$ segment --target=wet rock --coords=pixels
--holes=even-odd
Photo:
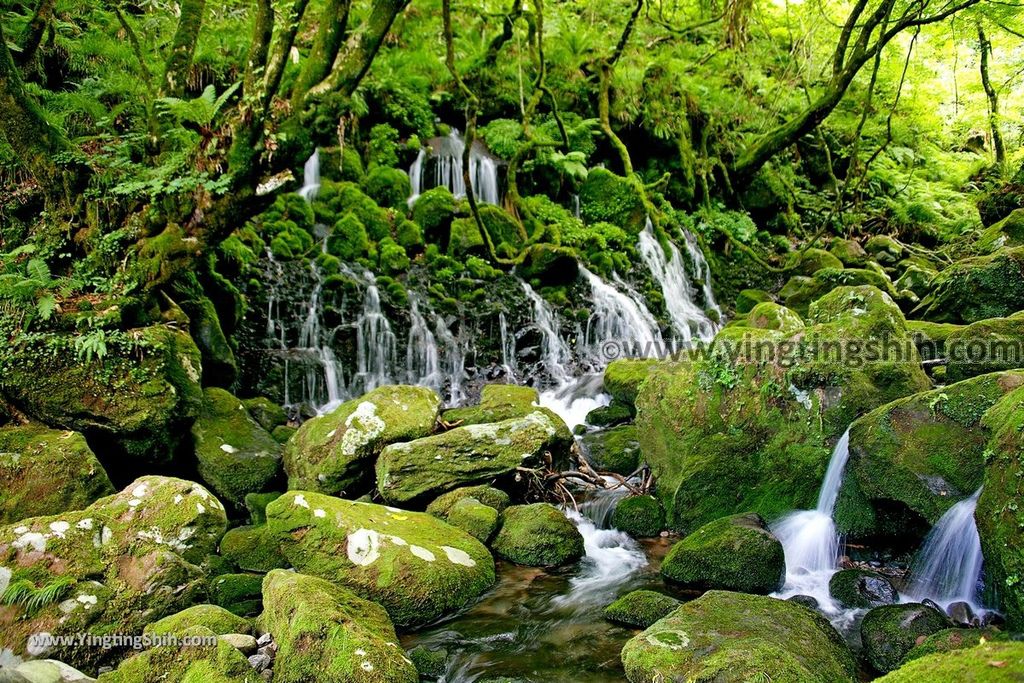
[[[613,400],[609,405],[599,407],[587,413],[585,420],[585,424],[597,427],[612,427],[630,422],[634,417],[633,412],[630,406],[618,401]]]
[[[613,527],[638,538],[658,536],[664,526],[664,511],[658,500],[648,495],[632,496],[622,499],[615,507],[612,514],[611,523]]]
[[[645,590],[637,590],[626,594],[607,606],[604,611],[604,617],[609,621],[634,628],[646,629],[654,623],[674,611],[681,604],[679,600],[655,591]]]
[[[932,654],[909,661],[898,669],[881,678],[876,679],[877,683],[927,683],[973,681],[989,683],[1015,683],[1024,678],[1024,643],[1014,642],[989,642],[968,648]]]
[[[788,601],[801,605],[810,609],[817,610],[819,607],[819,603],[817,599],[812,596],[806,595],[795,595],[788,598]]]
[[[636,471],[639,466],[641,457],[639,441],[635,425],[621,425],[607,429],[585,433],[580,441],[583,452],[592,466],[599,471],[608,471],[627,476]]]
[[[432,649],[422,646],[418,646],[406,652],[407,656],[413,663],[421,678],[428,680],[437,680],[446,674],[448,655],[446,651],[439,649]]]
[[[962,601],[958,601],[950,604],[947,608],[946,613],[955,624],[966,626],[973,626],[978,625],[978,619],[969,603]]]
[[[870,610],[865,616],[860,629],[866,659],[875,670],[885,673],[895,670],[903,659],[918,643],[918,638],[922,639],[949,627],[950,622],[944,613],[922,604],[910,603],[905,604],[880,606]]]
[[[548,503],[537,503],[532,505],[511,506],[504,511],[501,528],[492,544],[492,549],[501,558],[524,566],[553,567],[574,562],[584,556],[584,540],[578,529],[561,511]]]
[[[872,571],[858,569],[843,569],[834,574],[829,583],[829,589],[831,596],[843,606],[849,608],[868,608],[897,603],[899,597],[898,592],[893,584],[887,577]]]

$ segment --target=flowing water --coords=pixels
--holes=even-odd
[[[431,150],[421,149],[408,173],[410,178],[411,192],[408,202],[409,206],[413,205],[420,194],[433,187],[447,187],[456,198],[463,198],[467,195],[463,171],[463,155],[465,148],[464,140],[457,130],[453,129],[447,137],[439,139]],[[498,173],[499,162],[479,143],[475,143],[470,151],[470,176],[475,198],[482,203],[498,204],[500,200]],[[429,186],[427,168],[428,164],[432,165],[434,172]]]
[[[983,559],[980,540],[974,516],[975,509],[981,493],[979,488],[972,496],[957,503],[944,514],[930,531],[912,563],[909,578],[900,596],[909,601],[918,601],[929,598],[945,608],[951,603],[961,601],[968,602],[976,613],[984,612],[980,598]]]
[[[317,148],[304,164],[303,175],[303,184],[298,191],[299,195],[308,202],[312,202],[319,191],[321,183],[320,176],[320,166],[319,151]]]
[[[392,373],[397,355],[397,339],[392,330],[390,322],[381,309],[380,295],[373,274],[366,273],[367,286],[364,295],[363,310],[358,323],[356,355],[357,373],[353,381],[357,393],[364,393],[382,385],[393,383]]]

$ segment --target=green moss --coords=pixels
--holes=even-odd
[[[553,287],[571,284],[577,279],[579,267],[576,253],[568,248],[555,246],[548,244],[533,244],[525,250],[522,261],[517,265],[517,271],[522,278],[540,287],[548,286]]]
[[[903,660],[903,664],[919,658],[938,653],[942,653],[974,647],[984,642],[990,642],[1010,639],[1009,634],[993,627],[983,628],[952,628],[939,631],[929,636],[911,650]]]
[[[0,523],[13,522],[30,517],[84,508],[100,497],[113,493],[114,489],[105,471],[81,435],[75,432],[51,430],[39,425],[0,428],[0,489],[5,493],[0,500]]]
[[[286,412],[283,408],[266,397],[259,396],[254,398],[244,399],[241,401],[251,417],[266,431],[272,432],[275,427],[286,424],[288,420]]]
[[[898,596],[896,589],[888,578],[876,572],[860,569],[843,569],[832,575],[829,584],[829,594],[844,607],[861,609],[875,607],[895,602]]]
[[[487,506],[496,509],[500,514],[510,503],[510,496],[503,491],[487,485],[478,486],[462,487],[440,496],[428,505],[426,511],[442,520],[446,519],[452,508],[461,500],[465,498],[472,498]]]
[[[1024,247],[999,249],[990,255],[961,260],[944,269],[933,281],[932,290],[910,314],[916,317],[938,322],[955,323],[969,323],[991,318],[1007,317],[1018,311],[1024,296]]]
[[[947,381],[953,382],[986,373],[1024,367],[1024,311],[1005,318],[989,319],[973,323],[950,333],[947,337],[945,347],[949,360],[946,375]]]
[[[773,598],[710,590],[697,600],[686,603],[629,641],[622,650],[622,660],[628,680],[632,683],[648,683],[653,680],[678,681],[752,681],[756,680],[789,681],[795,683],[842,682],[853,683],[856,679],[853,658],[839,635],[823,617],[800,605]]]
[[[738,314],[746,314],[758,304],[765,302],[770,302],[772,299],[771,295],[762,290],[754,289],[743,289],[737,296],[735,309]]]
[[[924,605],[912,604],[888,605],[874,608],[867,613],[862,621],[860,631],[866,659],[874,669],[881,673],[886,673],[897,669],[904,658],[915,646],[918,638],[926,637],[947,628],[951,625],[947,617],[936,609]]]
[[[416,200],[412,210],[413,219],[422,229],[426,240],[430,243],[445,245],[451,223],[455,215],[456,203],[455,199],[451,192],[445,187],[436,187],[422,193]]]
[[[268,504],[281,495],[279,492],[269,492],[267,493],[251,493],[246,495],[244,499],[245,506],[250,515],[251,523],[255,525],[264,524],[266,519],[265,513],[265,509]]]
[[[866,252],[876,261],[881,264],[892,265],[898,262],[906,252],[906,247],[892,237],[884,235],[874,235],[867,240],[864,246]]]
[[[447,253],[451,256],[456,257],[469,255],[488,256],[487,246],[476,222],[473,218],[458,218],[451,221],[448,242]]]
[[[664,527],[665,523],[664,511],[660,503],[654,498],[650,496],[631,496],[620,501],[613,511],[611,522],[612,526],[635,537],[650,537],[657,536]]]
[[[152,635],[180,634],[195,626],[199,626],[207,628],[217,635],[222,635],[235,633],[252,634],[252,627],[248,620],[236,615],[217,605],[204,604],[194,606],[172,615],[165,617],[146,626],[143,634]]]
[[[937,274],[935,270],[922,268],[916,265],[909,265],[903,272],[894,284],[895,288],[899,291],[908,290],[912,292],[919,297],[926,296],[930,289],[931,282]]]
[[[288,425],[279,425],[272,430],[271,435],[274,439],[274,440],[283,445],[287,443],[298,430],[299,428]]]
[[[917,320],[907,320],[907,327],[912,332],[914,341],[922,358],[926,360],[946,357],[946,341],[953,332],[962,329],[961,325],[946,323],[935,323]]]
[[[374,166],[365,177],[364,188],[365,192],[380,206],[405,210],[407,198],[410,194],[410,181],[408,175],[403,170],[381,166]]]
[[[841,261],[844,266],[849,267],[863,267],[870,258],[862,246],[856,240],[837,238],[831,241],[828,252]]]
[[[757,329],[773,330],[785,333],[794,333],[804,328],[804,322],[797,313],[783,306],[770,302],[764,302],[756,305],[749,313],[744,321],[746,326]]]
[[[391,216],[353,183],[347,182],[338,183],[324,180],[316,200],[313,205],[316,221],[328,225],[334,225],[337,220],[350,212],[355,216],[364,227],[369,240],[376,242],[390,235],[392,224]]]
[[[380,269],[383,274],[388,275],[394,275],[402,273],[408,270],[411,262],[404,248],[395,242],[390,238],[386,238],[379,243],[378,248]]]
[[[235,527],[224,534],[220,543],[221,555],[242,570],[253,572],[266,572],[276,568],[284,568],[287,564],[278,547],[277,539],[270,533],[265,525]]]
[[[604,388],[615,400],[630,406],[634,406],[641,384],[648,376],[653,368],[659,365],[660,361],[653,359],[624,359],[611,362],[606,368],[604,374]]]
[[[532,387],[509,384],[486,384],[481,391],[481,399],[478,405],[450,409],[443,413],[443,420],[450,424],[463,425],[491,423],[514,418],[523,417],[535,411],[540,399],[537,390]]]
[[[419,225],[413,221],[405,219],[399,221],[395,230],[395,240],[401,246],[410,254],[416,254],[422,252],[424,247],[424,238],[423,233]]]
[[[616,225],[634,236],[643,229],[647,213],[640,194],[634,185],[626,179],[602,168],[594,168],[588,173],[587,178],[580,189],[580,209],[583,219],[588,223],[606,222]]]
[[[366,253],[369,247],[369,240],[365,226],[354,213],[350,212],[345,214],[334,223],[331,231],[327,238],[327,249],[329,253],[344,261],[353,261]]]
[[[98,680],[103,683],[160,683],[171,679],[185,683],[259,683],[262,679],[252,668],[243,654],[223,640],[215,639],[211,645],[194,645],[187,647],[176,645],[162,645],[135,655],[121,663],[116,670],[101,675]],[[202,626],[195,626],[180,633],[179,638],[213,637],[214,632]]]
[[[433,650],[421,645],[410,650],[406,653],[420,675],[421,679],[432,680],[439,680],[445,673],[447,668],[448,654],[445,650]]]
[[[804,275],[812,276],[818,271],[822,269],[827,269],[840,270],[844,267],[843,263],[839,259],[823,249],[814,248],[810,248],[800,254],[799,272]]]
[[[255,616],[262,611],[262,590],[263,574],[242,573],[240,574],[224,574],[213,577],[209,583],[209,596],[211,602],[224,608],[234,614],[245,617]]]
[[[785,574],[785,559],[781,543],[772,535],[759,515],[746,514],[727,517],[706,524],[674,545],[662,564],[661,573],[667,579],[692,588],[734,590],[747,593],[767,594],[781,589]]]
[[[936,654],[916,659],[883,677],[876,680],[880,683],[957,683],[970,680],[974,683],[1012,683],[1020,680],[1024,672],[1024,643],[1012,642],[992,642],[974,647]]]
[[[498,527],[499,521],[499,512],[494,508],[484,504],[474,498],[466,497],[459,500],[450,508],[446,521],[450,524],[464,531],[483,543],[487,543]]]
[[[631,406],[613,399],[609,405],[596,408],[588,413],[585,418],[586,424],[599,427],[610,427],[631,421],[633,418],[633,412]]]
[[[581,447],[591,464],[599,471],[608,471],[627,476],[636,471],[639,466],[641,458],[639,440],[634,425],[621,425],[607,429],[586,433],[580,440]]]
[[[554,567],[574,562],[584,555],[583,537],[572,522],[558,509],[548,503],[536,503],[529,505],[512,506],[503,511],[501,528],[492,544],[492,549],[501,558],[521,565],[543,567]]]
[[[897,298],[897,291],[887,276],[871,269],[856,269],[824,268],[817,271],[807,280],[793,278],[784,288],[785,296],[780,290],[780,298],[787,307],[805,316],[811,304],[837,288],[857,286],[870,286],[878,288],[893,298]]]
[[[604,609],[604,618],[612,622],[633,628],[645,629],[675,610],[681,603],[676,599],[658,592],[647,590],[635,590],[619,598]]]

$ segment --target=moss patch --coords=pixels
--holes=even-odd
[[[512,506],[506,509],[502,516],[502,526],[491,547],[499,557],[521,565],[543,567],[554,567],[576,561],[584,555],[584,544],[583,537],[575,526],[561,511],[547,503],[538,503],[530,505]]]

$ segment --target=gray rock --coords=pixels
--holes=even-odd
[[[260,673],[270,668],[272,664],[272,660],[267,654],[255,654],[248,657],[249,664],[255,670]]]
[[[220,639],[226,642],[248,656],[256,652],[257,646],[256,638],[250,635],[233,633],[231,634],[220,635]]]
[[[268,632],[269,633],[264,633],[257,638],[257,645],[261,647],[273,642],[273,638],[272,634]]]
[[[813,596],[807,595],[795,595],[788,598],[789,601],[811,609],[818,609],[820,603]]]
[[[950,604],[946,611],[954,623],[965,626],[974,626],[979,625],[979,620],[968,603],[963,601],[959,601]]]

